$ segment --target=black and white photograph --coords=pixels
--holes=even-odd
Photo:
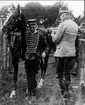
[[[0,105],[85,105],[85,0],[30,0],[4,0],[0,2]]]

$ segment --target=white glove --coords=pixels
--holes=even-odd
[[[43,59],[44,58],[46,57],[46,53],[44,51],[42,54]]]

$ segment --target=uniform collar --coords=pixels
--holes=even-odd
[[[33,34],[30,30],[30,33],[34,35],[35,34],[38,32],[35,28],[35,30]]]
[[[66,20],[69,20],[70,18],[71,17],[67,16],[62,20],[60,21],[63,22]]]
[[[36,34],[38,31],[37,32],[36,28],[33,34]]]

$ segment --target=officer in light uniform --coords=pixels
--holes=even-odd
[[[69,89],[70,81],[71,77],[70,79],[70,73],[72,68],[74,64],[74,61],[76,54],[75,42],[77,35],[78,31],[78,27],[76,23],[72,20],[71,20],[70,16],[70,12],[67,10],[61,10],[60,13],[61,22],[58,27],[56,32],[52,32],[52,34],[51,34],[53,42],[56,44],[56,50],[54,54],[55,59],[59,59],[57,60],[58,62],[57,69],[59,81],[59,83],[61,90],[61,94],[63,95],[68,92],[69,94]]]

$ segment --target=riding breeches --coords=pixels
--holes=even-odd
[[[36,76],[37,72],[38,74],[39,66],[39,61],[37,60],[25,60],[25,69],[27,78],[28,86],[28,93],[29,91],[31,95],[31,92],[33,94],[34,93],[35,95],[35,90],[37,85]]]
[[[69,90],[69,88],[71,77],[71,71],[73,67],[75,61],[75,57],[57,57],[55,58],[57,62],[56,61],[57,65],[57,70],[59,81],[59,83],[61,90]]]

